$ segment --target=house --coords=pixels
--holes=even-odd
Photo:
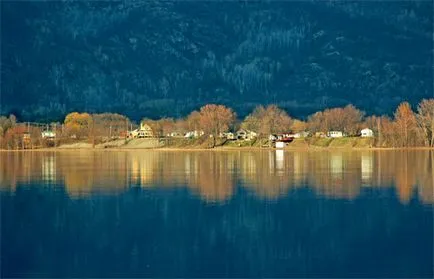
[[[187,138],[196,138],[201,136],[205,134],[204,133],[203,131],[193,130],[195,131],[190,131],[185,134],[184,137]]]
[[[363,129],[361,131],[361,137],[373,137],[374,135],[373,131],[371,129],[367,128]]]
[[[131,138],[149,138],[154,136],[152,129],[149,125],[142,122],[139,128],[134,130],[130,131],[128,135]]]
[[[257,138],[258,134],[256,132],[247,130],[247,135],[246,140],[254,140],[252,139]]]
[[[137,137],[140,138],[149,138],[154,136],[152,129],[149,125],[142,122],[141,124],[140,122],[140,128],[139,128]]]
[[[55,132],[50,130],[45,130],[47,131],[43,131],[42,134],[41,132],[42,138],[51,139],[55,138],[56,137],[56,133]]]
[[[236,138],[234,133],[230,132],[223,132],[225,133],[220,133],[220,135],[218,135],[222,138],[225,138],[229,140],[235,140]]]
[[[167,136],[170,137],[183,137],[183,135],[181,133],[177,132],[170,132],[172,133],[168,133]]]
[[[236,138],[239,140],[245,140],[247,137],[247,131],[243,129],[241,129],[237,131],[236,134]]]
[[[140,130],[136,129],[131,131],[130,131],[128,135],[129,138],[137,138],[138,136],[138,131]]]
[[[330,131],[327,133],[327,137],[334,138],[340,138],[344,136],[344,133],[341,131]]]
[[[276,141],[278,139],[277,135],[270,134],[269,137],[269,141]]]
[[[257,133],[256,132],[242,129],[241,129],[236,132],[236,139],[239,140],[251,140],[257,137]]]

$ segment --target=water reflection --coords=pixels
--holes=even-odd
[[[416,198],[427,204],[433,204],[434,151],[349,151],[293,152],[276,150],[272,151],[190,152],[136,151],[105,152],[99,151],[25,152],[0,152],[0,180],[1,190],[15,192],[18,185],[37,181],[53,187],[64,187],[69,196],[73,198],[96,194],[110,194],[122,192],[130,187],[143,187],[182,188],[186,187],[206,201],[224,201],[230,199],[234,192],[235,185],[240,185],[260,198],[276,199],[285,194],[292,188],[309,187],[319,194],[332,198],[354,199],[362,192],[361,188],[394,187],[401,202],[405,204]]]
[[[433,248],[433,151],[293,152],[277,151],[198,152],[122,151],[0,152],[1,235],[2,277],[79,278],[147,277],[151,278],[176,277],[208,278],[237,277],[270,277],[375,278],[384,277],[411,278],[432,277]]]

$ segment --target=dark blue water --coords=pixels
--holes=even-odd
[[[433,277],[433,204],[422,203],[416,193],[407,201],[402,203],[395,187],[360,188],[359,193],[352,199],[322,195],[308,184],[288,189],[275,198],[262,198],[236,178],[231,195],[223,200],[210,201],[197,194],[189,185],[174,184],[170,187],[157,184],[147,188],[132,184],[120,192],[107,194],[98,192],[73,198],[63,182],[50,183],[32,181],[18,182],[14,190],[2,190],[1,196],[1,277],[240,277],[391,277],[409,278]]]

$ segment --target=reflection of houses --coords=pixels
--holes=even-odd
[[[344,133],[341,131],[330,131],[327,133],[327,137],[334,138],[340,138],[344,136]]]
[[[284,167],[284,151],[282,150],[276,150],[276,169],[279,175],[282,175]]]
[[[367,128],[363,129],[361,131],[361,137],[373,137],[374,135],[373,131],[371,129]]]
[[[369,185],[371,181],[372,177],[373,169],[373,157],[372,153],[367,153],[369,154],[362,154],[361,157],[361,174],[362,186]]]
[[[87,195],[115,194],[124,190],[130,185],[149,187],[171,188],[185,185],[198,192],[203,199],[214,201],[227,199],[232,193],[236,181],[260,197],[275,198],[287,194],[290,187],[309,186],[327,196],[351,198],[358,194],[362,185],[369,185],[373,187],[396,187],[400,200],[404,203],[409,202],[417,190],[422,203],[433,205],[433,167],[434,157],[432,152],[406,151],[381,152],[373,151],[341,152],[337,151],[312,153],[308,152],[285,152],[278,150],[263,152],[250,151],[236,152],[168,152],[99,152],[91,154],[87,151],[66,153],[30,152],[0,152],[0,162],[0,191],[15,191],[16,185],[29,183],[33,179],[40,179],[47,184],[57,180],[60,187],[63,183],[67,192],[71,198]]]
[[[302,157],[300,153],[301,152],[297,152],[293,153],[293,166],[292,171],[293,169],[293,174],[294,182],[296,182],[300,183],[303,179],[303,172]]]
[[[42,176],[43,180],[47,181],[51,181],[51,182],[55,181],[56,177],[56,166],[55,157],[52,153],[50,156],[43,156],[42,159]]]
[[[330,156],[330,169],[331,173],[334,178],[341,178],[343,171],[343,158],[342,154],[338,153],[335,153]]]

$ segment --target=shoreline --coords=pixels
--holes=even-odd
[[[81,147],[56,147],[32,149],[26,149],[12,150],[0,149],[0,152],[60,152],[83,151],[104,152],[134,151],[159,151],[182,152],[190,152],[209,151],[213,152],[230,151],[269,151],[273,150],[292,151],[302,151],[306,152],[313,151],[313,152],[320,151],[429,151],[434,150],[434,147],[322,147],[318,146],[300,147],[287,147],[283,148],[265,147],[228,147],[221,146],[212,148],[191,147],[187,148],[175,147],[166,147],[144,148],[119,147],[107,148],[95,147],[97,148]]]

